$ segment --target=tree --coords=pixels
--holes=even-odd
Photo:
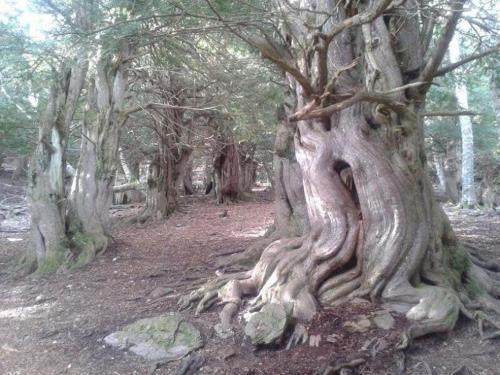
[[[296,2],[275,2],[274,14],[282,14],[280,34],[272,27],[272,34],[262,27],[263,37],[258,38],[234,27],[217,7],[208,2],[217,17],[286,73],[288,87],[287,116],[293,124],[295,155],[300,166],[310,228],[299,238],[281,238],[268,246],[253,269],[236,275],[224,275],[181,301],[183,307],[199,300],[197,311],[202,311],[217,300],[225,304],[220,320],[227,327],[245,295],[257,295],[253,302],[258,305],[277,304],[295,322],[309,321],[320,306],[334,306],[358,297],[367,297],[405,314],[413,323],[408,333],[409,338],[453,329],[460,311],[472,317],[470,310],[495,314],[500,312],[496,298],[500,291],[478,254],[470,253],[459,244],[441,207],[436,203],[427,171],[422,116],[426,94],[434,77],[449,72],[469,59],[445,66],[441,64],[464,8],[464,0],[449,2],[448,11],[423,9],[413,0],[395,5],[390,1],[347,2],[344,8],[329,0],[305,0]],[[440,22],[442,26],[435,39],[433,29]],[[250,319],[259,320],[262,315],[256,314]]]
[[[459,117],[462,139],[462,193],[461,204],[468,207],[474,207],[477,203],[474,179],[474,150],[473,131],[471,118],[468,116],[461,116]],[[469,110],[469,105],[467,87],[462,82],[456,82],[455,91],[458,103],[461,109],[466,111]],[[451,64],[460,61],[460,48],[458,39],[455,35],[451,40],[449,48],[450,58]]]
[[[29,175],[29,192],[28,196],[32,221],[32,233],[35,245],[32,253],[27,254],[26,265],[30,270],[35,269],[42,271],[52,271],[56,269],[68,258],[72,256],[70,243],[66,233],[66,194],[64,181],[65,177],[66,149],[70,125],[78,105],[78,100],[85,81],[86,74],[88,69],[88,59],[86,45],[79,47],[74,60],[69,66],[63,63],[60,69],[55,75],[50,91],[45,111],[40,123],[38,141],[32,157]],[[82,30],[90,30],[88,9],[84,7],[74,3],[75,15],[75,23]]]

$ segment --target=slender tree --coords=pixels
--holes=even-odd
[[[461,204],[467,207],[474,207],[477,203],[474,179],[474,147],[472,122],[470,116],[459,116],[462,140],[462,191]],[[455,92],[458,104],[462,110],[469,111],[469,105],[467,87],[463,82],[459,81],[455,84]],[[454,36],[451,41],[449,47],[450,60],[452,64],[460,61],[460,47],[458,37]]]

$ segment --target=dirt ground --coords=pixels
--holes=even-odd
[[[131,353],[104,346],[103,337],[135,320],[174,311],[179,297],[215,273],[217,260],[225,254],[244,250],[261,237],[272,221],[273,203],[264,195],[258,195],[254,201],[222,206],[215,206],[210,198],[198,197],[183,198],[181,210],[164,222],[120,227],[113,232],[114,242],[111,248],[89,265],[71,272],[44,276],[34,275],[22,278],[11,276],[9,266],[22,249],[30,245],[28,232],[0,232],[0,374],[177,374],[182,362],[159,365],[145,361]],[[345,330],[343,323],[357,313],[371,314],[377,306],[361,304],[322,311],[309,326],[310,332],[324,336],[333,335],[334,340],[321,340],[319,347],[299,346],[287,351],[282,347],[256,351],[240,334],[224,340],[215,336],[212,326],[218,321],[219,306],[195,318],[190,311],[181,313],[201,330],[206,345],[195,354],[202,364],[198,371],[202,374],[313,374],[323,369],[329,363],[339,363],[362,357],[365,362],[352,373],[368,374],[449,374],[464,365],[474,374],[500,374],[500,341],[481,342],[474,324],[461,319],[455,332],[443,335],[434,335],[418,340],[404,354],[395,350],[401,332],[408,324],[403,317],[396,317],[395,329],[388,331],[371,329],[363,333],[352,333]],[[466,212],[448,208],[452,222],[459,236],[468,244],[479,248],[491,257],[500,258],[500,215],[492,213]],[[154,299],[150,293],[160,287],[172,288],[173,293]],[[140,207],[113,211],[116,217],[129,215]],[[403,361],[407,370],[400,371]]]

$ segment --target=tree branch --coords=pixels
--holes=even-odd
[[[424,85],[420,86],[417,90],[412,93],[415,96],[423,96],[427,92],[431,85],[432,79],[435,75],[444,57],[454,33],[458,22],[463,12],[464,5],[467,0],[451,0],[450,2],[451,10],[442,32],[436,44],[431,52],[430,56],[417,80],[423,82],[428,82]]]
[[[328,34],[320,33],[319,32],[319,36],[325,40],[327,45],[333,40],[333,38],[348,28],[361,25],[370,22],[382,14],[388,7],[391,4],[392,0],[379,0],[377,4],[372,7],[368,9],[364,12],[351,17],[346,19],[338,25],[333,28]]]
[[[165,103],[152,103],[154,102],[134,107],[127,110],[123,113],[124,117],[127,117],[132,114],[141,111],[154,108],[160,108],[177,109],[181,110],[202,111],[217,111],[217,107],[196,108],[196,107],[183,106],[173,105]]]
[[[480,115],[482,114],[477,112],[471,111],[435,111],[431,112],[424,112],[420,113],[421,116],[428,117],[441,117],[439,116],[448,117],[469,116],[475,116]]]
[[[310,82],[292,62],[288,60],[284,54],[285,51],[281,51],[280,48],[272,44],[266,40],[258,40],[254,38],[246,40],[248,43],[258,49],[261,53],[264,58],[266,58],[276,64],[280,69],[294,77],[297,82],[301,85],[304,91],[304,96],[310,96],[314,91],[312,86]]]
[[[443,75],[450,72],[459,67],[472,61],[479,59],[495,52],[498,52],[500,49],[500,44],[498,44],[494,47],[489,49],[482,52],[471,55],[457,62],[443,67],[438,70],[437,71],[434,75],[434,77],[442,76]]]
[[[307,107],[291,116],[288,121],[293,122],[318,118],[326,118],[359,102],[364,101],[372,103],[384,104],[386,107],[403,116],[415,116],[414,112],[408,109],[405,104],[394,100],[394,99],[384,93],[376,92],[368,92],[363,89],[357,92],[349,98],[342,101],[323,108],[313,109],[313,101]]]

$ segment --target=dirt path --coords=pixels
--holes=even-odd
[[[150,374],[175,374],[179,363],[162,366],[155,370],[151,364],[134,355],[107,347],[102,342],[103,337],[126,324],[138,319],[176,310],[176,303],[179,296],[195,283],[214,275],[216,255],[243,250],[259,238],[272,220],[272,202],[263,199],[227,206],[216,206],[206,199],[191,198],[184,201],[182,210],[165,222],[117,229],[113,235],[115,240],[112,248],[90,265],[71,273],[15,279],[9,278],[5,266],[22,247],[29,246],[28,234],[12,234],[0,236],[0,374]],[[202,331],[206,344],[200,352],[205,362],[199,373],[210,374],[303,374],[320,367],[322,362],[350,348],[355,336],[348,335],[338,348],[323,346],[314,349],[300,348],[290,351],[255,351],[240,338],[222,340],[214,336],[211,328],[218,318],[217,308],[199,317],[186,316]],[[497,365],[500,361],[500,345],[495,342],[480,343],[474,325],[461,323],[459,330],[448,335],[431,337],[417,342],[407,356],[408,374],[428,374],[427,366],[437,374],[447,374],[464,363],[476,374],[500,374]],[[464,216],[452,211],[452,220],[462,238],[497,257],[500,253],[500,216]],[[363,374],[378,374],[389,373],[382,367],[390,368],[394,362],[393,358],[383,355],[364,367]],[[174,291],[165,297],[153,299],[150,292],[161,287],[169,287]],[[23,240],[15,242],[7,240],[15,237]],[[385,340],[392,344],[391,337]]]

